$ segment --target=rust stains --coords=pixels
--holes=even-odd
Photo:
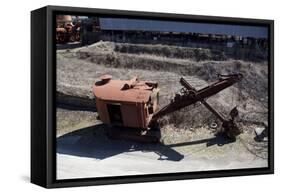
[[[118,125],[127,127],[142,128],[144,129],[148,127],[154,113],[158,107],[158,95],[159,91],[158,84],[154,82],[142,81],[135,77],[130,80],[113,80],[111,75],[103,75],[100,80],[94,84],[93,89],[93,93],[95,97],[96,101],[97,108],[100,118],[104,123],[109,124]]]

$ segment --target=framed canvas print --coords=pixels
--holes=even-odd
[[[247,175],[270,174],[274,172],[273,161],[273,49],[273,20],[249,19],[142,12],[53,6],[47,6],[31,12],[31,166],[31,182],[47,188],[107,184],[234,176]]]

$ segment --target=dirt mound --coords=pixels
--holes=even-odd
[[[223,74],[242,73],[244,77],[242,81],[216,95],[208,100],[215,108],[227,116],[232,107],[238,106],[241,119],[248,120],[255,120],[266,122],[268,109],[267,104],[268,89],[267,74],[268,76],[267,62],[261,62],[257,63],[238,60],[227,60],[223,59],[218,61],[215,59],[218,55],[207,49],[198,49],[172,46],[158,45],[140,45],[106,42],[100,42],[89,46],[65,51],[58,51],[57,56],[58,62],[57,79],[58,91],[61,101],[71,104],[86,105],[92,105],[91,100],[93,99],[92,90],[93,83],[98,80],[100,76],[106,73],[113,75],[114,79],[129,79],[136,75],[141,79],[148,80],[152,80],[158,82],[161,90],[160,102],[160,106],[167,104],[180,89],[179,78],[183,77],[198,89],[216,80],[218,74]],[[172,124],[179,128],[190,128],[195,127],[208,126],[212,123],[217,121],[215,117],[203,106],[193,107],[191,106],[164,117],[160,120],[162,125]]]

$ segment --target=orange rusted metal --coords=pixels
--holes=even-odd
[[[158,95],[159,91],[158,84],[153,82],[141,81],[136,77],[130,80],[112,80],[110,75],[103,75],[100,81],[96,82],[93,87],[93,92],[96,100],[96,104],[97,108],[100,118],[104,123],[109,124],[118,125],[128,127],[141,128],[146,129],[151,121],[153,114],[156,110],[158,106]]]

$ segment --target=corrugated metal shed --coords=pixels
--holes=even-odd
[[[149,31],[172,32],[187,32],[207,34],[226,35],[230,35],[247,37],[260,38],[268,38],[268,28],[260,26],[250,26],[234,25],[220,24],[198,23],[185,22],[167,21],[147,20],[135,19],[113,18],[100,18],[101,29],[106,30],[138,30]]]

